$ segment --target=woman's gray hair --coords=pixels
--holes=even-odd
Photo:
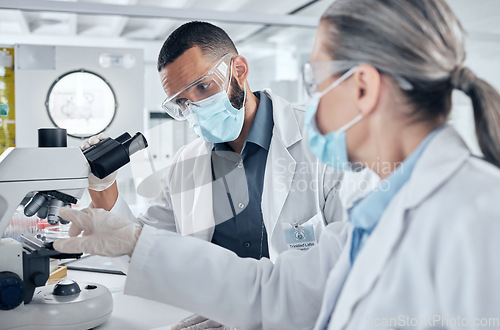
[[[474,109],[476,132],[481,149],[486,159],[495,165],[500,166],[500,96],[494,88],[479,78],[469,69],[463,65],[466,56],[464,44],[464,32],[460,23],[444,0],[337,0],[326,10],[321,19],[328,29],[328,41],[323,45],[333,59],[361,63],[371,64],[381,72],[393,77],[400,77],[407,81],[414,87],[410,90],[401,90],[413,106],[415,116],[422,120],[431,120],[448,116],[451,109],[451,94],[454,89],[459,89],[471,97]]]

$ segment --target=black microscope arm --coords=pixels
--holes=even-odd
[[[46,241],[45,237],[41,235],[23,234],[21,238],[23,246],[23,271],[24,293],[24,303],[27,304],[32,300],[36,287],[43,286],[46,284],[50,274],[50,258],[59,259],[69,259],[80,258],[83,254],[66,254],[55,251],[52,245],[54,243]]]

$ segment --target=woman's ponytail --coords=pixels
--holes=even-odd
[[[420,120],[431,120],[448,118],[452,105],[452,90],[458,89],[466,93],[472,100],[477,138],[486,160],[500,168],[500,96],[494,88],[484,81],[476,77],[474,73],[463,65],[466,57],[463,28],[455,15],[445,0],[408,1],[394,0],[375,1],[371,0],[336,0],[325,12],[321,19],[321,24],[326,27],[329,38],[325,38],[324,44],[331,59],[369,64],[390,76],[403,78],[412,85],[414,89],[402,91],[409,104],[416,110],[409,115]]]
[[[451,83],[453,87],[462,91],[471,98],[474,112],[476,134],[480,148],[483,153],[486,160],[500,168],[500,95],[492,86],[483,80],[476,77],[472,71],[465,67],[459,66],[451,73]]]

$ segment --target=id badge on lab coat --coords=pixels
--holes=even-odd
[[[284,230],[285,240],[289,250],[292,249],[305,251],[317,244],[317,240],[315,234],[313,225],[304,225],[284,223],[283,222],[282,226]]]

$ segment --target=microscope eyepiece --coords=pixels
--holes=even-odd
[[[92,173],[102,180],[104,178],[120,168],[130,162],[130,156],[138,151],[146,148],[148,144],[144,136],[138,132],[133,137],[126,132],[115,139],[109,138],[103,140],[87,149],[83,152],[89,163]]]
[[[132,137],[126,141],[122,144],[128,151],[129,156],[135,154],[136,152],[144,149],[147,148],[148,144],[145,138],[142,134],[138,132]]]

